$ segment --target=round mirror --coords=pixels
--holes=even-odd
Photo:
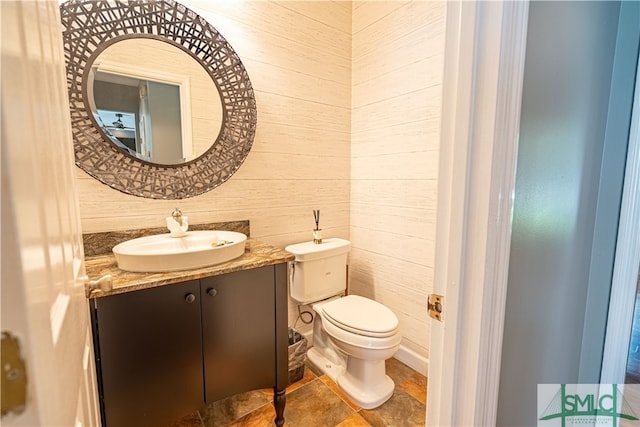
[[[248,154],[253,142],[257,120],[256,104],[252,86],[242,62],[226,40],[204,19],[184,6],[172,0],[126,0],[114,1],[70,0],[60,5],[72,129],[76,164],[93,177],[119,191],[142,197],[166,199],[179,199],[196,196],[212,189],[229,179],[241,165]],[[142,58],[150,46],[126,47],[132,39],[159,46],[161,50],[177,50],[194,61],[199,73],[203,69],[215,89],[196,89],[190,73],[190,104],[173,90],[177,102],[172,105],[174,117],[180,117],[179,130],[161,129],[158,138],[171,133],[175,151],[182,146],[181,153],[165,157],[153,152],[157,146],[156,134],[147,126],[150,122],[162,125],[179,120],[160,116],[147,119],[145,108],[152,109],[154,104],[147,106],[123,107],[104,99],[95,87],[115,82],[122,86],[136,86],[137,96],[150,94],[148,82],[167,83],[164,79],[142,78],[148,68],[168,74],[175,74],[170,70],[148,65]],[[210,108],[194,107],[194,93],[204,94],[208,91],[218,93],[200,100]],[[120,44],[135,53],[113,61]],[[191,108],[191,115],[184,113],[187,108]],[[156,61],[164,62],[173,61],[167,58]],[[180,68],[188,61],[182,58]]]
[[[222,122],[222,105],[218,91],[212,79],[201,65],[190,55],[173,45],[155,39],[133,38],[123,40],[113,44],[100,53],[94,61],[87,76],[87,100],[97,127],[104,132],[106,138],[132,156],[156,164],[178,164],[194,160],[211,148],[220,131]]]

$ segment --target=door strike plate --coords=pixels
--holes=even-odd
[[[434,294],[428,294],[428,308],[429,316],[434,319],[439,321],[443,321],[443,303],[444,297],[440,295]]]

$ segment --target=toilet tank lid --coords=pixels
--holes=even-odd
[[[296,256],[296,261],[306,261],[314,259],[319,259],[349,252],[350,246],[350,241],[338,238],[328,238],[322,240],[322,243],[318,244],[311,241],[290,245],[285,248],[286,251]]]

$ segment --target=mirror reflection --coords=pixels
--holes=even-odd
[[[122,150],[139,159],[158,164],[174,165],[194,160],[209,149],[219,134],[223,118],[221,99],[215,84],[201,65],[191,56],[177,47],[159,40],[137,38],[122,40],[106,48],[95,60],[88,76],[88,101],[95,120],[110,141]]]

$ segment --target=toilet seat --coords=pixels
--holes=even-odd
[[[349,295],[334,300],[322,305],[322,311],[326,320],[341,329],[361,336],[376,338],[384,338],[394,336],[398,331],[398,320],[395,314],[387,307],[373,300],[356,295]]]
[[[337,344],[336,340],[342,344],[338,345],[341,349],[352,356],[357,354],[361,351],[367,352],[371,358],[371,351],[375,350],[379,351],[397,348],[402,340],[402,335],[397,331],[386,337],[377,337],[367,336],[351,332],[331,322],[325,314],[321,315],[322,326],[326,333],[331,337],[332,341]],[[361,358],[367,358],[361,354]]]

